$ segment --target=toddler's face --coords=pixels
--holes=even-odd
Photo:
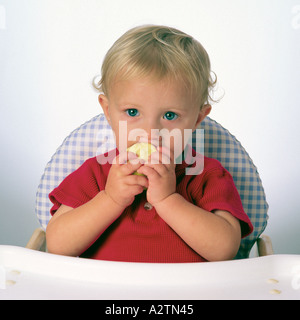
[[[139,141],[152,143],[154,146],[162,145],[169,149],[171,158],[177,158],[182,152],[185,146],[184,137],[184,129],[190,129],[195,130],[197,126],[205,117],[210,111],[211,107],[208,105],[204,106],[201,111],[199,106],[193,100],[190,95],[185,93],[183,86],[176,82],[172,82],[165,79],[158,81],[153,80],[150,78],[140,78],[142,79],[122,80],[114,83],[110,91],[109,100],[105,95],[100,95],[99,100],[107,119],[116,135],[116,144],[120,152],[124,150],[124,141],[127,141],[128,147]],[[124,124],[126,120],[127,126],[127,130]]]

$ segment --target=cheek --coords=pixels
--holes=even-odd
[[[127,148],[127,126],[126,122],[116,120],[118,121],[113,121],[111,122],[111,126],[115,136],[116,145],[120,153],[123,153]]]
[[[162,146],[170,150],[170,154],[173,155],[175,159],[181,155],[183,150],[185,146],[185,142],[184,131],[179,129],[174,129],[170,131],[165,131],[165,134],[162,134]]]

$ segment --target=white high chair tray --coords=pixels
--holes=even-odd
[[[114,300],[161,300],[236,299],[300,299],[300,255],[277,255],[241,260],[223,262],[168,264],[155,264],[99,261],[79,258],[65,257],[14,246],[0,246],[0,300],[11,299],[91,299]]]

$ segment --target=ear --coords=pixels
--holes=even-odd
[[[105,116],[109,124],[111,125],[111,123],[109,115],[109,101],[107,97],[105,95],[101,94],[98,96],[98,100],[101,106]]]
[[[193,131],[197,128],[202,121],[208,116],[211,111],[212,108],[211,105],[207,104],[205,105],[203,105],[203,106],[200,111],[199,111],[197,120],[195,125],[193,129]]]

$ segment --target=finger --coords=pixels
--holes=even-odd
[[[136,163],[126,162],[128,163],[124,164],[120,167],[120,171],[121,171],[123,175],[131,175],[139,169],[142,165],[143,164],[139,163],[134,164]]]
[[[138,159],[138,158],[136,154],[132,152],[126,152],[120,153],[114,160],[113,164],[122,165],[130,161],[134,163],[138,163],[139,162],[134,160]]]
[[[147,177],[143,175],[131,175],[127,177],[126,178],[125,183],[130,186],[139,185],[137,186],[142,186],[144,188],[148,188],[149,183]]]
[[[160,146],[158,149],[159,152],[164,155],[169,159],[170,163],[175,163],[174,160],[174,152],[168,148],[164,146]]]
[[[148,163],[153,164],[165,164],[167,165],[171,163],[171,159],[169,155],[166,153],[159,152],[156,152],[152,153],[149,159]]]
[[[164,166],[162,165],[157,165],[145,164],[145,165],[138,169],[137,172],[146,176],[147,178],[152,180],[153,179],[161,177],[162,170],[159,170],[158,166]]]
[[[146,161],[143,159],[138,157],[135,153],[131,152],[128,152],[128,161],[133,164],[139,164],[137,163],[144,164]]]
[[[160,164],[153,164],[155,165],[149,164],[145,164],[145,170],[144,167],[141,171],[139,168],[138,172],[142,172],[144,174],[149,178],[149,174],[151,174],[150,178],[155,176],[154,173],[155,172],[158,176],[162,177],[168,174],[169,170],[167,166],[168,165]],[[149,168],[152,170],[154,170],[154,172],[148,170],[147,168]]]

